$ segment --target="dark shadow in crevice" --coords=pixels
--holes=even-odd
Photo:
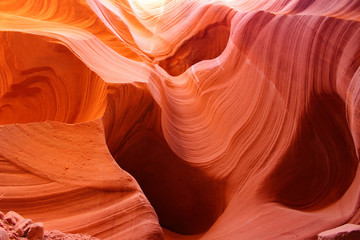
[[[146,89],[137,88],[131,85],[116,85],[110,86],[108,102],[108,108],[103,119],[108,147],[114,158],[120,167],[132,175],[138,183],[158,215],[161,226],[179,234],[198,234],[208,230],[224,210],[225,206],[224,195],[224,185],[216,180],[208,178],[200,169],[191,166],[183,160],[177,157],[170,148],[165,140],[161,130],[160,121],[160,109]]]
[[[269,176],[266,180],[263,190],[271,201],[279,202],[291,208],[311,211],[323,208],[340,199],[350,186],[355,176],[358,164],[353,141],[352,136],[348,127],[346,118],[345,105],[339,96],[321,95],[323,96],[313,96],[308,109],[304,114],[300,122],[296,139],[292,142],[291,146],[279,164]]]

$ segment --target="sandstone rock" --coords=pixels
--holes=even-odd
[[[0,220],[4,219],[4,213],[0,211]]]
[[[15,232],[19,235],[17,236],[24,236],[25,232],[25,230],[27,230],[29,226],[29,225],[33,223],[31,219],[23,219],[19,221],[18,221],[15,226],[14,228]]]
[[[322,232],[318,234],[318,240],[356,240],[360,239],[360,225],[350,224],[346,224],[336,228]]]
[[[27,231],[27,235],[26,236],[28,240],[42,240],[44,237],[44,227],[42,223],[35,223],[28,225],[28,226],[25,231]]]
[[[87,233],[106,240],[131,239],[274,239],[278,240],[301,239],[316,235],[324,229],[348,221],[360,223],[360,40],[360,0],[70,0],[0,0],[0,205],[41,221],[51,229]]]
[[[9,211],[4,217],[4,220],[13,225],[14,225],[19,221],[24,219],[21,215],[13,211]]]
[[[82,234],[74,234],[64,233],[60,231],[56,230],[52,230],[54,231],[45,231],[44,238],[44,240],[100,240],[96,238],[94,238],[94,237]]]
[[[0,240],[9,240],[9,236],[6,230],[0,227]]]
[[[54,231],[45,231],[44,236],[44,240],[51,240],[49,239],[54,240],[52,239],[57,240],[66,239],[66,234],[62,232],[57,230],[52,230]]]

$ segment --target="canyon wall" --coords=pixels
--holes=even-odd
[[[45,229],[87,234],[102,239],[302,239],[315,237],[319,232],[348,223],[360,224],[360,170],[358,166],[360,150],[360,1],[296,0],[200,0],[5,0],[0,3],[0,212],[15,211],[26,217],[44,223]]]

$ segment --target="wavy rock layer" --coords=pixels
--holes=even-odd
[[[358,167],[360,144],[360,1],[291,0],[237,1],[204,0],[200,1],[141,0],[40,0],[5,0],[0,3],[0,171],[0,211],[14,210],[29,218],[43,222],[46,228],[76,233],[86,233],[102,239],[300,239],[315,237],[319,232],[348,223],[360,223],[359,199],[360,189],[360,171]]]
[[[3,210],[15,209],[24,216],[32,216],[35,221],[44,221],[46,226],[51,229],[60,229],[64,231],[73,232],[81,231],[102,238],[116,239],[123,238],[129,235],[137,239],[160,236],[162,235],[157,223],[156,215],[134,179],[117,166],[107,149],[102,134],[103,130],[100,119],[86,123],[70,125],[53,122],[46,122],[15,125],[5,125],[0,128],[2,145],[1,154],[1,176],[5,181],[1,181],[1,189],[4,195],[1,201]],[[145,219],[136,223],[135,218]]]

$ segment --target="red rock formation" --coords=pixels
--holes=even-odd
[[[360,1],[290,0],[208,0],[194,1],[150,0],[54,0],[5,0],[0,3],[0,176],[0,211],[15,210],[27,218],[43,222],[46,229],[57,229],[65,232],[84,233],[103,239],[300,239],[315,237],[320,232],[347,223],[360,223],[359,197],[360,191],[360,174],[358,166],[360,147]]]
[[[323,232],[318,234],[318,240],[323,240],[342,239],[346,239],[350,240],[355,239],[359,239],[360,237],[360,226],[358,225],[350,224],[346,224],[339,227],[329,230]]]
[[[31,219],[25,219],[20,215],[15,212],[11,211],[4,216],[2,212],[0,212],[0,239],[3,240],[40,240],[51,240],[49,239],[56,240],[99,240],[88,235],[78,234],[73,234],[63,233],[59,231],[44,231],[44,227],[42,223],[33,223]]]

